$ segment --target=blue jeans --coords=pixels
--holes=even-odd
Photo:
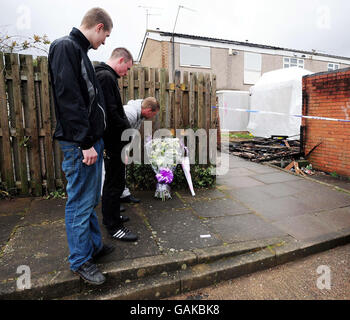
[[[101,233],[95,209],[99,202],[100,198],[102,171],[103,154],[104,144],[102,138],[93,145],[98,155],[97,162],[91,166],[87,166],[82,162],[83,158],[82,150],[78,146],[78,144],[64,141],[59,141],[61,149],[64,155],[64,159],[62,163],[62,168],[68,182],[66,189],[68,196],[65,211],[65,218],[67,238],[70,254],[68,259],[71,270],[75,271],[86,262],[91,259],[93,253],[96,253],[101,250],[103,246]]]

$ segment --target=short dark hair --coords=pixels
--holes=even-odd
[[[111,58],[114,59],[122,57],[124,58],[125,62],[127,62],[131,60],[134,65],[134,62],[133,57],[129,50],[125,49],[127,48],[120,47],[115,49],[114,49],[111,55]]]
[[[147,109],[147,108],[151,108],[152,112],[158,111],[160,108],[160,107],[159,103],[157,99],[153,97],[147,97],[149,98],[145,98],[142,103],[142,108]]]
[[[81,25],[89,29],[93,28],[95,26],[101,22],[104,26],[104,30],[107,31],[111,31],[113,27],[113,23],[111,18],[110,16],[104,9],[96,7],[89,10],[85,15],[82,20]]]

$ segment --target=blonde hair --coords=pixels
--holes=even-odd
[[[152,112],[157,111],[161,108],[160,107],[159,103],[156,98],[152,97],[147,97],[149,98],[144,99],[142,103],[142,108],[144,109],[151,108]]]
[[[104,9],[96,7],[89,10],[85,15],[82,20],[81,25],[87,28],[88,29],[94,28],[97,24],[101,23],[104,25],[104,29],[105,31],[109,31],[113,28],[113,24],[112,20],[110,16]]]

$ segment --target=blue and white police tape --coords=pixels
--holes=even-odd
[[[330,121],[341,122],[350,122],[350,120],[348,119],[339,119],[323,117],[310,116],[298,115],[288,114],[269,111],[251,110],[236,108],[236,109],[224,107],[220,107],[212,106],[213,109],[222,109],[230,111],[234,111],[251,113],[260,114],[268,114],[284,116],[288,116],[292,117],[309,119],[320,120]]]

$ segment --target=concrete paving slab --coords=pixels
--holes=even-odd
[[[262,188],[262,189],[266,194],[271,195],[272,198],[277,198],[284,197],[292,195],[299,193],[299,190],[296,190],[296,189],[286,185],[286,184],[282,182],[280,183],[276,183],[267,185],[263,187]]]
[[[329,211],[325,211],[318,213],[315,214],[322,223],[328,225],[333,225],[336,230],[341,230],[346,228],[350,228],[350,206],[348,207],[342,208],[338,208],[334,210]]]
[[[192,202],[192,208],[196,211],[199,216],[208,218],[213,217],[220,217],[234,215],[238,215],[243,214],[250,213],[250,210],[237,202],[233,200],[229,199],[219,199],[221,200],[202,201]]]
[[[15,227],[24,217],[22,213],[17,213],[19,214],[14,213],[16,214],[0,214],[0,231],[1,229],[0,236],[0,248],[4,246],[7,242],[10,237],[11,233],[13,232]]]
[[[16,277],[17,267],[25,265],[30,267],[31,273],[33,279],[39,278],[43,275],[45,275],[69,268],[67,260],[68,252],[68,247],[66,237],[64,222],[53,222],[55,223],[35,226],[21,227],[16,230],[16,232],[7,244],[4,250],[4,253],[0,259],[0,278],[2,282]]]
[[[310,190],[307,192],[301,192],[292,196],[298,200],[298,201],[312,208],[314,212],[316,211],[320,211],[334,209],[341,207],[350,206],[350,194],[340,192],[332,189],[325,186],[321,186],[324,187],[317,190]]]
[[[256,174],[269,174],[276,173],[275,169],[272,168],[268,166],[262,165],[264,164],[258,164],[252,163],[248,165],[246,164],[243,166]]]
[[[0,200],[0,214],[11,214],[22,213],[26,213],[28,208],[30,207],[31,203],[33,200],[33,198],[15,198],[13,199],[8,200],[6,199]]]
[[[255,179],[262,182],[266,184],[277,183],[291,181],[297,180],[301,180],[302,178],[286,173],[282,172],[276,172],[272,173],[264,174],[259,174],[254,176]]]
[[[229,169],[240,168],[245,165],[246,161],[238,157],[236,157],[230,156],[229,163]]]
[[[191,191],[177,190],[175,193],[177,197],[186,203],[191,204],[191,203],[206,200],[218,199],[222,199],[226,197],[225,193],[217,188],[211,188],[209,189],[201,189],[195,190],[195,196],[193,197],[190,192]]]
[[[271,194],[270,194],[266,192],[265,191],[266,184],[262,186],[257,186],[248,188],[238,189],[226,189],[225,191],[228,195],[236,200],[241,202],[251,208],[254,207],[251,205],[256,204],[263,203],[273,198]]]
[[[237,242],[266,239],[274,237],[281,237],[286,236],[286,233],[266,222],[259,217],[253,214],[248,214],[244,215],[210,219],[206,224],[217,233],[218,233],[223,240],[228,243],[233,243]]]
[[[222,243],[194,213],[192,210],[181,210],[177,211],[171,211],[165,212],[153,211],[149,211],[145,213],[150,225],[156,234],[155,234],[159,241],[160,246],[166,251],[180,250],[189,250],[197,248],[201,248],[220,245]],[[200,237],[210,235],[210,237]]]
[[[166,211],[178,209],[183,209],[187,207],[188,207],[188,205],[179,199],[174,190],[171,194],[172,198],[166,201],[163,201],[159,199],[154,198],[154,196],[155,190],[153,191],[134,192],[133,195],[138,198],[142,199],[142,202],[140,204],[145,210],[158,211]]]
[[[238,177],[221,176],[217,178],[217,185],[226,185],[231,188],[241,189],[246,188],[248,188],[256,186],[262,186],[265,184],[251,177],[241,176],[243,177],[236,178]]]
[[[290,235],[299,240],[305,240],[315,238],[320,236],[326,234],[336,231],[336,229],[333,225],[327,224],[321,221],[317,216],[313,215],[299,215],[301,216],[287,218],[287,219],[276,221],[273,225],[279,228]]]
[[[229,177],[237,177],[248,176],[252,176],[256,173],[255,172],[246,168],[237,167],[230,170],[224,177],[226,180]]]
[[[65,207],[66,199],[53,199],[47,200],[43,198],[35,198],[32,202],[21,224],[22,226],[25,225],[40,224],[46,222],[52,222],[66,219],[65,218]]]
[[[297,190],[299,190],[299,192],[309,192],[307,191],[315,192],[326,189],[327,190],[332,189],[328,187],[320,184],[319,183],[304,179],[301,178],[301,179],[293,181],[288,181],[284,183],[285,185],[293,188]]]
[[[272,199],[285,197],[300,193],[298,189],[288,186],[284,183],[275,183],[271,184],[249,188],[241,189],[234,189],[227,191],[228,193],[244,202],[251,203],[255,203],[260,200],[264,201],[268,201]]]
[[[256,202],[250,206],[259,214],[263,216],[271,222],[282,220],[289,217],[289,218],[307,214],[315,211],[314,207],[310,205],[299,200],[299,199],[292,196],[284,197],[273,199],[268,200],[270,201],[264,202]]]

